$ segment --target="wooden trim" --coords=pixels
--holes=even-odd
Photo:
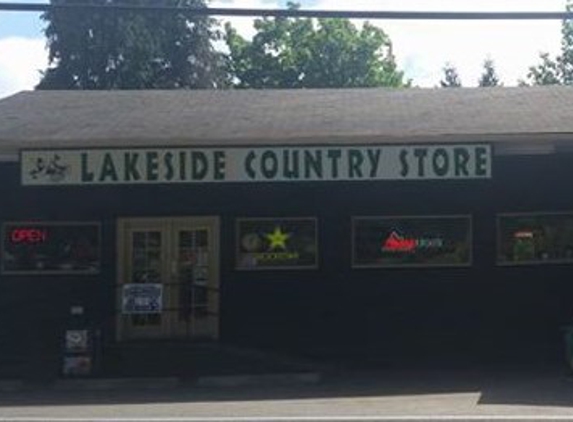
[[[116,303],[117,308],[116,325],[116,337],[118,341],[128,340],[130,336],[126,331],[125,317],[121,312],[122,299],[121,294],[121,285],[125,284],[122,279],[125,273],[130,266],[129,245],[126,233],[132,230],[142,229],[141,230],[158,228],[162,232],[161,263],[162,272],[167,278],[167,285],[171,284],[173,276],[171,267],[176,257],[176,234],[179,230],[183,230],[187,227],[194,230],[206,228],[209,238],[209,267],[212,274],[213,282],[218,288],[220,284],[220,219],[216,216],[180,216],[174,217],[166,216],[164,217],[123,217],[117,219],[117,246]],[[175,336],[182,331],[178,326],[177,313],[163,312],[161,326],[150,329],[148,334],[144,333],[145,327],[140,330],[143,338],[166,338]],[[218,316],[220,305],[220,297],[217,292],[214,310],[217,314],[216,324],[213,328],[212,338],[218,339],[220,320]],[[173,307],[168,303],[174,300],[173,291],[164,288],[164,300],[168,302],[167,307]],[[186,337],[192,334],[185,330]]]

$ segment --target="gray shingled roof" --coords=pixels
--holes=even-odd
[[[508,142],[548,140],[552,138],[569,139],[573,131],[573,87],[516,87],[512,88],[404,89],[399,90],[375,89],[232,91],[45,91],[23,92],[0,101],[0,152],[9,154],[26,147],[78,147],[124,145],[221,145],[317,143],[432,142],[500,141]]]

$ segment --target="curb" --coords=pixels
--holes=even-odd
[[[286,385],[309,384],[316,384],[321,381],[321,374],[317,372],[307,372],[303,373],[276,374],[254,375],[224,376],[217,376],[201,377],[196,380],[195,385],[201,387],[226,387],[249,386],[267,386]]]
[[[59,379],[47,384],[30,383],[21,380],[7,381],[0,381],[0,392],[15,393],[33,390],[47,390],[65,392],[105,391],[134,390],[165,390],[189,387],[204,387],[271,386],[284,386],[318,384],[322,379],[322,375],[317,372],[299,372],[297,373],[284,373],[253,375],[211,376],[205,376],[192,379],[183,379],[176,377],[130,378],[111,378],[91,379],[87,378],[77,379]]]
[[[179,386],[179,379],[175,377],[166,377],[164,378],[119,378],[97,379],[76,379],[56,380],[51,389],[58,391],[102,391],[127,389],[136,390],[142,390],[171,389]]]

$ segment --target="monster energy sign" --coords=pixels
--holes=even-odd
[[[449,145],[334,146],[202,148],[96,149],[86,150],[26,150],[21,153],[21,179],[23,185],[84,185],[107,184],[249,182],[292,182],[460,179],[483,179],[491,177],[492,155],[490,146],[486,144]]]

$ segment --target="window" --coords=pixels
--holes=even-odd
[[[97,273],[100,269],[100,227],[99,223],[43,222],[5,223],[3,229],[3,243],[4,251],[2,261],[4,274],[42,273]]]
[[[237,224],[237,268],[244,270],[271,269],[301,269],[317,267],[317,223],[315,218],[250,218],[248,219],[238,219]]]
[[[531,213],[527,214],[504,214],[498,216],[498,254],[497,258],[498,264],[505,265],[540,263],[573,263],[573,213]]]
[[[471,216],[426,216],[422,217],[408,216],[406,217],[357,217],[353,219],[353,266],[365,268],[374,267],[418,267],[441,266],[471,266]]]

